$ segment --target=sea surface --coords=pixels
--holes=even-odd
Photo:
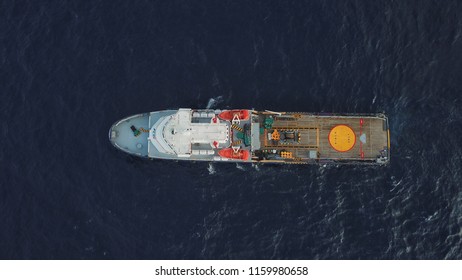
[[[7,0],[0,3],[0,259],[462,259],[462,1],[293,1],[239,0],[203,1],[172,0],[166,1],[17,1]],[[390,118],[392,163],[386,167],[340,166],[290,166],[184,162],[138,159],[116,150],[108,141],[108,130],[115,121],[132,114],[179,107],[208,108],[248,108],[288,111],[366,113],[385,112]]]

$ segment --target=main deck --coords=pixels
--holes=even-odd
[[[376,163],[386,163],[389,159],[389,135],[387,118],[383,115],[318,115],[302,113],[285,113],[277,114],[265,113],[259,115],[255,123],[268,123],[267,119],[270,118],[272,124],[262,127],[260,137],[261,149],[264,153],[256,153],[254,158],[265,161],[278,161],[283,159],[287,162],[299,163],[320,162],[353,162]],[[285,141],[281,139],[282,135],[290,132],[291,141]],[[267,156],[272,154],[280,155],[275,157]]]

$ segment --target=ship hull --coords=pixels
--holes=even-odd
[[[371,164],[384,165],[390,162],[390,137],[387,117],[383,114],[318,114],[299,112],[281,112],[246,110],[179,109],[153,112],[131,116],[116,122],[109,130],[109,141],[117,148],[131,155],[153,159],[255,163],[294,164]]]

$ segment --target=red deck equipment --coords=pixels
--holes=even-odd
[[[240,120],[247,120],[249,117],[249,111],[247,110],[226,110],[228,111],[224,111],[218,115],[219,117],[220,118],[224,120],[231,121],[233,120],[234,115],[236,115],[238,116]]]
[[[219,151],[218,154],[222,157],[233,159],[237,159],[248,160],[250,155],[250,152],[247,150],[240,150],[236,152],[231,148],[227,148]]]

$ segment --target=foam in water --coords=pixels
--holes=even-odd
[[[216,107],[219,103],[223,102],[223,96],[219,96],[215,98],[210,98],[207,104],[206,109],[210,109]]]
[[[216,172],[216,171],[213,164],[211,163],[209,163],[209,165],[207,169],[209,171],[209,175],[215,174]]]
[[[245,170],[244,166],[240,165],[242,164],[236,163],[236,168],[240,170],[245,171]]]

